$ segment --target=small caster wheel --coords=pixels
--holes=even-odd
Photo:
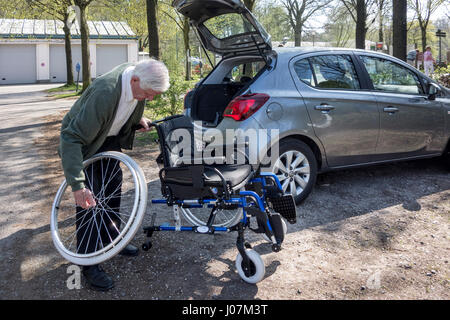
[[[263,261],[261,257],[257,252],[252,249],[246,249],[246,254],[250,260],[250,264],[247,276],[245,272],[243,264],[243,258],[240,253],[237,255],[236,262],[236,267],[238,271],[240,277],[246,282],[251,284],[255,284],[263,279],[265,272],[265,266]]]
[[[273,244],[272,246],[272,250],[273,252],[277,252],[281,251],[281,246],[278,244]]]
[[[152,245],[151,241],[147,241],[143,244],[142,245],[142,249],[145,251],[147,251],[151,249]]]

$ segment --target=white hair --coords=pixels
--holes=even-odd
[[[170,85],[169,82],[169,73],[167,68],[163,62],[152,59],[148,59],[139,62],[136,65],[132,75],[138,77],[140,80],[140,87],[144,90],[151,89],[155,91],[162,92],[167,91]]]

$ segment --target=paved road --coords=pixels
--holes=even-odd
[[[73,103],[72,99],[50,100],[44,90],[60,86],[61,84],[34,85],[0,86],[0,194],[0,240],[18,231],[28,224],[46,225],[49,221],[40,221],[39,201],[43,201],[39,198],[39,177],[41,170],[39,161],[32,161],[38,159],[35,148],[33,148],[34,141],[41,135],[40,128],[43,124],[42,117],[69,108]],[[28,201],[22,201],[26,197]]]

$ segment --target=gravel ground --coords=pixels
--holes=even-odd
[[[1,261],[0,296],[4,299],[125,299],[176,300],[224,299],[239,300],[262,299],[266,300],[331,299],[431,299],[448,300],[450,296],[450,235],[449,231],[450,201],[450,174],[438,159],[414,161],[327,173],[319,176],[315,189],[309,198],[297,208],[298,222],[294,225],[288,224],[288,232],[281,252],[273,253],[269,245],[258,235],[249,233],[248,237],[254,248],[263,258],[266,268],[265,278],[256,285],[247,284],[240,279],[235,267],[237,251],[235,246],[236,234],[199,235],[188,233],[156,233],[153,237],[153,248],[135,258],[115,257],[102,265],[114,277],[116,285],[114,289],[105,293],[90,291],[83,281],[81,289],[68,289],[67,284],[69,263],[59,255],[53,245],[48,224],[52,200],[63,175],[56,152],[60,114],[42,119],[48,124],[41,127],[43,138],[36,139],[33,147],[43,172],[33,178],[33,182],[42,186],[37,193],[23,195],[23,201],[29,202],[30,206],[41,208],[40,218],[29,221],[9,221],[16,231],[0,239]],[[160,198],[155,159],[157,152],[154,146],[139,145],[129,153],[143,168],[147,178],[150,198]],[[170,221],[171,211],[163,206],[149,207],[148,212],[158,212],[157,222]],[[144,233],[138,233],[132,242],[139,247],[145,239]],[[149,223],[150,214],[145,217],[144,225]],[[3,208],[13,214],[15,208]]]

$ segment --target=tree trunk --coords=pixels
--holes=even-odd
[[[86,18],[86,6],[80,6],[80,31],[81,41],[82,59],[83,87],[82,92],[90,85],[91,81],[90,59],[89,44],[89,31]]]
[[[191,72],[190,49],[190,45],[189,30],[190,32],[189,19],[186,17],[184,17],[183,24],[183,39],[184,43],[186,64],[185,65],[185,80],[187,81],[191,80]]]
[[[378,32],[379,42],[384,42],[384,38],[383,29],[384,24],[383,9],[384,1],[382,1],[380,2],[379,13],[380,17],[379,18],[379,28]]]
[[[421,32],[422,48],[422,52],[424,52],[426,51],[427,43],[427,27],[422,27],[421,25]]]
[[[74,80],[72,64],[71,38],[70,29],[67,24],[67,19],[65,19],[65,21],[63,29],[65,36],[65,44],[66,64],[66,71],[67,77],[66,84],[68,85],[72,85],[74,84]]]
[[[301,36],[302,30],[302,26],[297,25],[295,28],[294,40],[295,42],[295,47],[299,47],[301,46],[302,38],[302,34]]]
[[[407,48],[407,0],[397,0],[393,2],[393,56],[406,62]]]
[[[149,38],[149,55],[154,58],[158,60],[160,59],[159,35],[157,17],[157,0],[146,0],[147,14],[147,22]]]
[[[356,26],[355,45],[357,49],[365,49],[365,41],[367,29],[366,28],[366,24],[367,14],[365,0],[357,0],[356,10],[357,16]]]

